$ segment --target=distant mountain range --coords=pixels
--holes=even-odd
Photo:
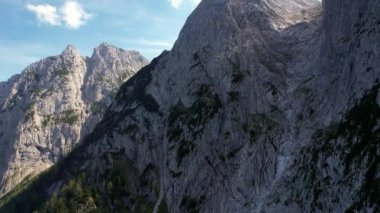
[[[100,121],[120,86],[124,82],[147,64],[148,60],[135,51],[127,51],[104,43],[94,49],[92,57],[82,57],[75,47],[70,44],[60,55],[46,58],[29,66],[19,75],[12,77],[9,81],[0,83],[0,185],[0,195],[4,194],[21,182],[29,180],[51,166],[70,152],[86,135],[92,131],[96,123]]]

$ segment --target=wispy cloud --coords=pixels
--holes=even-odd
[[[57,11],[57,8],[53,6],[46,4],[37,5],[27,4],[27,6],[26,6],[28,10],[34,12],[36,15],[37,19],[39,23],[44,23],[56,26],[59,25],[60,25],[60,18]]]
[[[162,40],[151,39],[143,38],[144,37],[135,38],[125,39],[125,37],[122,38],[118,37],[120,38],[115,38],[115,42],[116,41],[124,46],[128,47],[128,49],[132,49],[136,50],[140,52],[146,57],[149,59],[152,59],[157,56],[163,51],[166,50],[170,50],[173,46],[175,40],[174,39]]]
[[[172,7],[177,8],[175,9],[179,9],[186,1],[192,4],[192,6],[196,6],[202,1],[200,0],[168,0],[168,1]]]
[[[72,0],[67,0],[59,9],[55,6],[47,4],[39,4],[35,5],[31,4],[27,4],[26,7],[28,10],[35,13],[39,23],[49,24],[55,26],[65,25],[67,28],[77,29],[86,23],[90,19],[92,15],[85,11],[80,4],[76,1]]]
[[[172,7],[173,7],[177,9],[179,9],[183,2],[183,0],[168,0]]]
[[[127,40],[131,43],[148,47],[153,47],[168,48],[168,49],[172,47],[174,42],[172,41],[153,40],[151,40],[143,38],[139,38],[135,39]]]

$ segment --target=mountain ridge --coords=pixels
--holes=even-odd
[[[104,43],[94,49],[94,54],[101,49],[105,56],[89,57],[82,57],[77,49],[72,45],[68,45],[60,55],[48,57],[30,65],[20,74],[13,77],[7,82],[2,83],[2,89],[1,93],[4,98],[0,97],[1,117],[1,139],[2,152],[1,171],[1,195],[25,177],[35,175],[52,165],[58,159],[66,154],[87,134],[91,131],[96,122],[101,119],[102,113],[110,103],[112,99],[112,95],[120,84],[149,62],[137,52],[123,50],[114,46]]]
[[[73,210],[77,208],[121,212],[306,212],[378,211],[379,176],[378,161],[379,140],[378,112],[380,101],[378,93],[378,54],[380,34],[376,28],[380,6],[376,0],[360,1],[327,0],[322,3],[305,1],[269,0],[254,1],[242,0],[208,0],[201,3],[188,19],[172,51],[161,54],[122,86],[102,120],[84,142],[59,164],[3,206],[4,210],[26,203],[32,192],[38,192],[39,197],[30,202],[30,209],[45,212],[63,209]],[[282,15],[289,18],[282,21],[277,18]]]

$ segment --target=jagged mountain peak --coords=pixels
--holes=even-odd
[[[124,53],[117,51],[100,60],[91,61],[81,56],[78,50],[72,45],[68,45],[61,55],[48,57],[30,65],[21,73],[0,84],[0,197],[11,189],[27,176],[35,176],[64,156],[88,134],[102,117],[104,111],[108,106],[121,83],[130,77],[141,68],[147,64],[147,60],[143,56],[138,55],[143,60],[135,60],[135,58],[127,58]],[[111,46],[111,51],[119,48]]]
[[[124,52],[125,52],[123,49],[116,47],[105,42],[102,42],[98,47],[94,48],[93,53],[91,58],[102,58],[111,57],[119,53]]]
[[[107,43],[103,41],[98,47],[94,48],[92,56],[90,58],[95,64],[98,63],[103,62],[108,59],[108,63],[104,63],[108,66],[118,66],[118,60],[120,63],[120,60],[128,62],[130,64],[140,63],[141,64],[147,64],[149,61],[141,55],[138,51],[132,50],[125,50],[123,49]],[[110,64],[111,61],[115,62],[114,65]]]
[[[69,55],[76,56],[80,56],[80,53],[76,47],[72,44],[68,44],[61,54],[63,56]]]
[[[303,0],[204,0],[188,19],[172,51],[163,53],[142,69],[122,86],[98,126],[73,153],[45,176],[34,183],[2,209],[17,209],[17,204],[30,204],[29,210],[68,207],[73,203],[92,209],[123,212],[251,212],[379,212],[379,138],[379,83],[373,84],[379,77],[379,45],[380,33],[377,28],[380,15],[378,0],[359,1],[351,0],[325,1],[323,14],[320,2]],[[37,190],[42,198],[33,204],[28,200]],[[79,190],[88,193],[84,196],[69,197]]]
[[[94,51],[99,51],[103,50],[104,51],[116,49],[122,49],[120,48],[119,48],[106,42],[102,42],[100,45],[95,48],[94,47]]]
[[[117,47],[113,45],[108,43],[109,42],[104,42],[100,43],[98,47],[95,48],[117,48]]]

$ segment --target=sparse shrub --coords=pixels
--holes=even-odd
[[[70,74],[70,73],[71,72],[64,68],[59,70],[58,70],[55,72],[56,76],[61,77],[59,78],[66,77]]]
[[[240,94],[239,96],[239,92],[235,91],[230,92],[228,93],[229,97],[229,101],[231,102],[235,102],[239,100]]]
[[[194,144],[188,141],[182,141],[178,149],[177,154],[177,162],[179,166],[182,162],[183,158],[187,156],[190,152],[194,150],[195,146]]]
[[[63,111],[61,116],[58,118],[58,122],[67,124],[72,125],[76,124],[79,120],[79,116],[80,115],[76,114],[76,111],[72,109],[64,111]]]

